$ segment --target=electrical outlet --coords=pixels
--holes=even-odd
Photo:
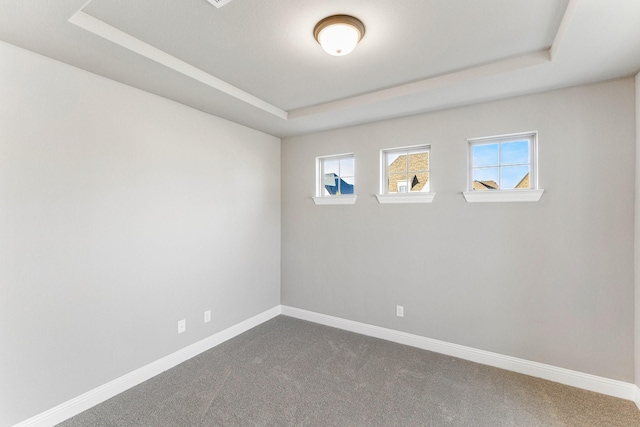
[[[206,310],[204,313],[204,323],[207,323],[211,321],[211,310]]]
[[[186,331],[186,319],[183,319],[178,322],[178,333],[182,333]]]
[[[400,317],[404,317],[404,307],[402,306],[397,305],[396,308],[396,316]]]

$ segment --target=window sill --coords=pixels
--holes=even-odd
[[[412,203],[431,203],[435,197],[436,193],[430,192],[431,193],[388,194],[376,194],[375,196],[380,204],[389,204]]]
[[[316,205],[338,205],[355,204],[357,196],[355,195],[341,195],[337,196],[311,197]]]
[[[467,203],[480,202],[535,202],[539,201],[544,191],[543,189],[539,189],[535,190],[497,190],[475,191],[468,191],[462,193]]]

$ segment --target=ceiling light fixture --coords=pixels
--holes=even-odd
[[[343,56],[351,52],[362,38],[365,32],[364,24],[358,19],[352,16],[346,15],[334,15],[323,19],[317,23],[314,29],[314,36],[316,40],[328,54],[335,56]]]

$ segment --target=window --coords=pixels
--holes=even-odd
[[[469,146],[469,178],[468,191],[463,194],[468,201],[538,201],[542,193],[537,188],[537,133],[532,131],[527,133],[472,139],[468,140]],[[502,193],[498,196],[480,196],[480,193]],[[473,197],[477,200],[469,200]],[[522,191],[520,195],[515,194]]]
[[[320,157],[317,158],[317,183],[316,196],[314,200],[316,204],[350,204],[355,203],[355,181],[354,158],[353,154],[345,154],[341,155]]]
[[[389,203],[432,202],[434,195],[430,190],[430,146],[426,145],[381,150],[381,185],[380,194],[376,196],[380,203]]]
[[[398,187],[397,192],[400,193],[406,193],[409,191],[408,188],[408,181],[398,181],[397,184]]]

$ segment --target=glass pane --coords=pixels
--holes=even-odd
[[[406,156],[400,153],[387,153],[386,156],[386,165],[388,166],[392,164],[396,163],[396,161],[401,155],[404,159],[405,157]],[[406,161],[405,160],[401,160],[397,163],[403,163]],[[396,165],[395,164],[394,169],[398,166]]]
[[[409,172],[427,171],[429,168],[429,157],[428,159],[429,153],[427,152],[422,152],[418,153],[414,153],[409,155]]]
[[[420,172],[422,173],[410,174],[409,175],[411,178],[411,190],[409,191],[416,192],[429,192],[429,181],[428,183],[429,174],[426,172]]]
[[[354,159],[355,158],[351,157],[350,158],[346,158],[340,159],[340,176],[354,176]]]
[[[330,160],[326,158],[323,162],[323,171],[326,177],[327,174],[333,173],[339,176],[340,174],[340,160],[338,159],[334,159]]]
[[[409,182],[408,182],[406,173],[390,173],[388,176],[388,193],[408,192],[410,188]]]
[[[325,173],[323,180],[323,184],[326,194],[324,195],[333,195],[338,193],[339,189],[338,187],[339,183],[339,178],[336,174],[332,173]]]
[[[480,168],[472,170],[473,190],[484,190],[499,189],[499,167],[494,167],[492,168]]]
[[[503,143],[501,145],[501,165],[525,164],[529,163],[529,140],[524,140],[520,141]]]
[[[339,181],[340,185],[340,194],[354,194],[354,178],[352,177],[346,177],[348,178],[344,178]]]
[[[392,156],[387,156],[387,174],[398,173],[407,171],[407,154],[395,154]],[[391,157],[395,160],[390,161]]]
[[[325,174],[323,180],[323,185],[335,186],[336,184],[337,176],[333,173],[327,173],[329,174]]]
[[[489,166],[499,166],[499,144],[495,143],[496,144],[492,144],[472,145],[472,167]]]
[[[505,189],[526,189],[530,188],[529,171],[529,165],[523,166],[508,166],[502,168],[502,188]]]

